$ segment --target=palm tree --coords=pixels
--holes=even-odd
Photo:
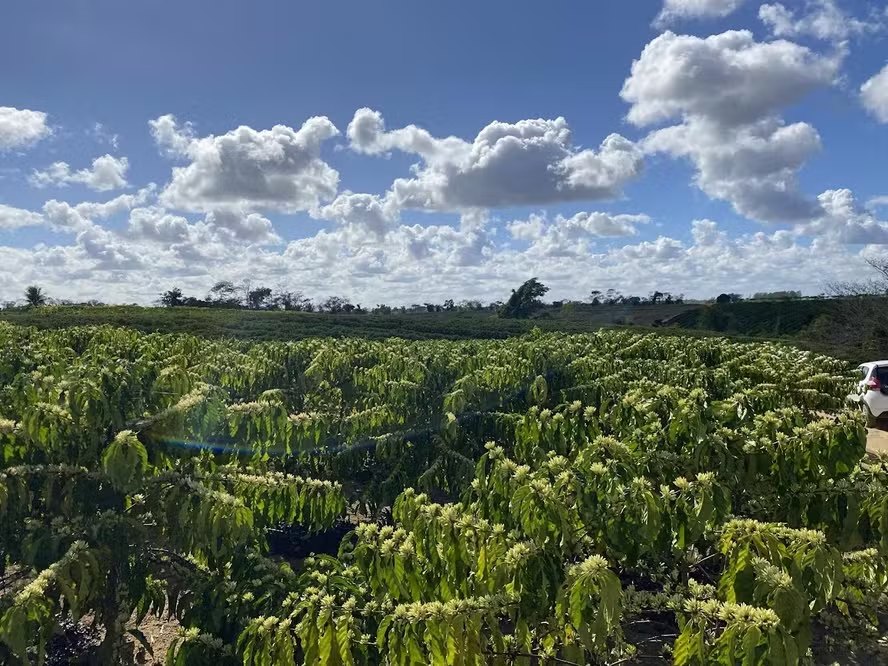
[[[47,298],[41,287],[34,285],[26,287],[25,294],[25,298],[29,306],[33,307],[37,307],[45,305],[47,301]]]

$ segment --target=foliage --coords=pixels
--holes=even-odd
[[[32,284],[25,289],[24,297],[27,305],[31,307],[37,307],[45,305],[47,301],[47,298],[41,287]]]
[[[688,664],[798,664],[809,650],[821,650],[822,627],[829,626],[834,640],[881,636],[888,581],[888,462],[864,460],[865,431],[858,414],[842,406],[852,378],[840,361],[772,343],[744,344],[716,338],[680,338],[620,331],[575,335],[539,332],[502,341],[318,339],[253,344],[98,327],[41,331],[0,323],[0,637],[0,656],[9,664],[39,663],[60,623],[89,616],[105,630],[98,654],[103,663],[122,663],[129,618],[172,614],[184,628],[165,658],[169,664],[479,664],[612,664],[641,656]],[[356,524],[335,554],[288,561],[269,553],[268,531],[292,524],[320,533],[346,516]],[[641,639],[637,628],[649,623],[665,630]]]
[[[503,307],[501,311],[501,316],[509,318],[521,318],[529,316],[534,310],[539,308],[542,304],[541,299],[550,289],[541,283],[535,278],[531,278],[522,284],[517,290],[513,290],[509,299]]]

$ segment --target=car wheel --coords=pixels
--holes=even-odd
[[[872,413],[867,405],[863,402],[861,402],[860,405],[861,410],[865,417],[867,427],[873,428],[878,424],[878,420]]]

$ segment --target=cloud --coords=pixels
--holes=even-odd
[[[828,41],[844,41],[851,37],[878,30],[878,23],[862,21],[849,16],[831,0],[809,0],[806,4],[807,13],[799,15],[781,3],[761,5],[758,16],[776,37],[802,37],[807,36]]]
[[[290,242],[284,253],[285,258],[307,272],[323,271],[356,271],[355,275],[375,274],[386,280],[408,280],[437,271],[442,280],[451,273],[482,265],[494,254],[495,246],[487,226],[488,218],[471,213],[461,217],[459,226],[441,225],[400,225],[392,228],[386,236],[382,237],[366,226],[353,224],[340,226],[331,231],[321,231],[315,236]]]
[[[888,123],[888,64],[882,70],[867,81],[861,86],[860,97],[863,105],[879,122]]]
[[[151,130],[158,147],[167,155],[188,160],[188,166],[173,168],[172,179],[161,194],[161,201],[171,208],[195,212],[209,212],[227,209],[251,211],[266,210],[293,212],[310,210],[333,198],[338,188],[339,174],[320,157],[322,143],[338,134],[336,127],[325,117],[309,118],[298,131],[280,124],[262,132],[243,126],[219,136],[196,137],[193,128],[187,124],[180,126],[173,116],[166,115],[150,122]]]
[[[146,268],[145,259],[137,248],[130,247],[111,231],[95,225],[91,225],[79,231],[76,238],[77,246],[86,257],[94,262],[92,266],[92,270],[137,270]]]
[[[35,170],[29,178],[29,182],[36,187],[63,186],[74,183],[82,184],[95,191],[107,191],[127,187],[126,173],[129,167],[129,163],[127,157],[117,158],[107,154],[93,160],[91,168],[87,168],[72,172],[69,165],[65,162],[56,162],[46,169],[42,171]]]
[[[871,209],[878,207],[888,207],[888,195],[883,195],[879,196],[873,197],[866,202],[866,207]]]
[[[192,123],[188,122],[180,125],[174,115],[166,114],[149,121],[149,127],[154,141],[163,154],[172,157],[187,157],[189,148],[196,139],[195,133]]]
[[[672,22],[687,19],[710,19],[726,17],[737,10],[743,4],[744,0],[665,0],[663,8],[654,21],[654,26],[663,27]]]
[[[871,211],[861,208],[857,203],[851,191],[847,189],[825,191],[817,197],[825,214],[811,222],[797,226],[797,232],[808,235],[821,237],[837,243],[872,245],[888,245],[888,221],[879,220]]]
[[[243,241],[260,244],[275,244],[281,242],[280,238],[275,232],[271,221],[257,213],[249,213],[242,211],[221,210],[212,211],[206,215],[205,222],[213,230],[224,235],[229,236],[231,240]]]
[[[0,151],[14,149],[25,148],[52,134],[52,130],[47,123],[47,113],[10,107],[0,107]]]
[[[7,230],[12,230],[28,226],[36,226],[42,224],[44,220],[42,215],[38,213],[22,209],[0,204],[0,231]]]
[[[117,150],[119,146],[119,134],[109,132],[103,124],[99,122],[95,122],[92,128],[87,132],[100,144],[106,144],[115,150]]]
[[[133,194],[123,194],[105,202],[82,202],[75,205],[53,199],[46,202],[43,207],[43,213],[45,218],[56,231],[74,231],[92,226],[95,219],[106,219],[145,204],[154,197],[156,188],[153,183]]]
[[[148,240],[168,244],[187,241],[191,234],[190,226],[186,218],[171,214],[161,207],[154,206],[145,208],[136,208],[131,211],[128,224],[128,234],[135,239]]]
[[[707,119],[691,118],[682,124],[652,132],[642,144],[651,152],[664,152],[676,157],[688,157],[696,166],[695,184],[710,197],[731,202],[737,212],[752,219],[763,221],[792,221],[810,218],[819,212],[817,204],[803,196],[799,190],[797,173],[807,159],[819,151],[821,143],[817,130],[805,123],[785,124],[779,119],[769,118],[753,124],[732,128],[726,128]]]
[[[523,120],[516,123],[493,122],[483,128],[471,143],[456,137],[436,138],[424,129],[413,126],[387,131],[380,112],[364,108],[357,111],[347,130],[351,148],[360,153],[377,155],[396,150],[419,156],[422,162],[413,167],[415,178],[400,178],[393,183],[390,194],[397,207],[444,211],[472,208],[491,208],[613,198],[620,196],[623,186],[640,174],[642,166],[641,152],[635,144],[620,135],[612,134],[604,140],[598,150],[579,149],[572,144],[571,132],[564,118]]]
[[[155,183],[151,183],[132,194],[123,194],[104,202],[80,202],[73,207],[79,214],[88,218],[97,218],[104,219],[129,210],[135,207],[143,205],[155,197],[157,189]]]
[[[729,201],[739,213],[760,221],[794,221],[818,214],[818,202],[807,200],[798,190],[797,173],[807,159],[821,148],[818,132],[806,123],[785,124],[778,112],[818,87],[831,84],[837,73],[841,58],[821,56],[800,45],[781,40],[767,43],[756,42],[749,31],[731,31],[705,38],[666,32],[649,43],[635,62],[620,94],[631,106],[626,118],[637,127],[678,120],[679,124],[652,131],[641,144],[647,152],[661,152],[690,159],[698,169],[694,181],[708,196]]]
[[[512,238],[530,243],[530,252],[551,256],[563,256],[587,254],[590,250],[595,239],[603,237],[629,237],[637,234],[637,225],[650,223],[650,218],[645,215],[614,215],[598,212],[580,212],[569,218],[559,215],[550,223],[544,214],[532,215],[526,220],[518,220],[508,223],[506,227]]]
[[[70,245],[41,245],[27,249],[0,246],[0,257],[9,278],[0,282],[0,299],[19,298],[26,284],[40,283],[53,298],[98,299],[108,302],[154,302],[162,291],[177,285],[190,295],[203,295],[216,280],[252,278],[253,283],[273,286],[283,283],[316,298],[332,294],[348,295],[354,302],[399,304],[467,298],[489,301],[502,299],[531,274],[552,287],[551,298],[583,298],[592,289],[616,288],[633,295],[658,290],[706,298],[725,290],[746,293],[784,288],[818,293],[826,282],[857,279],[866,267],[861,257],[878,251],[874,244],[854,252],[834,230],[807,228],[811,241],[797,229],[732,237],[712,220],[694,221],[687,240],[666,235],[623,245],[598,247],[590,235],[583,252],[546,252],[545,239],[553,236],[549,228],[565,229],[584,219],[542,220],[537,228],[527,225],[516,234],[543,240],[525,246],[516,242],[510,230],[501,238],[490,218],[472,213],[461,218],[458,225],[397,225],[382,238],[361,225],[341,225],[277,248],[235,240],[204,220],[192,223],[156,205],[132,213],[129,226],[116,231],[91,225],[77,231]],[[842,215],[841,196],[834,196],[833,218]]]
[[[626,118],[634,125],[644,126],[683,117],[704,117],[723,126],[738,126],[757,121],[796,101],[814,89],[831,83],[836,75],[839,63],[834,59],[821,56],[805,47],[783,40],[764,43],[756,42],[751,32],[743,30],[726,32],[704,38],[667,32],[657,37],[645,47],[639,59],[633,62],[631,74],[622,87],[621,97],[632,105]]]
[[[378,236],[383,236],[395,228],[400,218],[399,211],[392,198],[363,193],[344,192],[329,204],[316,211],[314,215],[320,219],[334,220],[344,225],[353,225],[367,230]]]

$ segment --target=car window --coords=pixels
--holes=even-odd
[[[877,366],[875,374],[881,384],[884,385],[888,382],[888,366]]]
[[[866,379],[868,372],[869,368],[866,366],[859,366],[861,367],[857,368],[858,376],[859,380],[863,380]]]

